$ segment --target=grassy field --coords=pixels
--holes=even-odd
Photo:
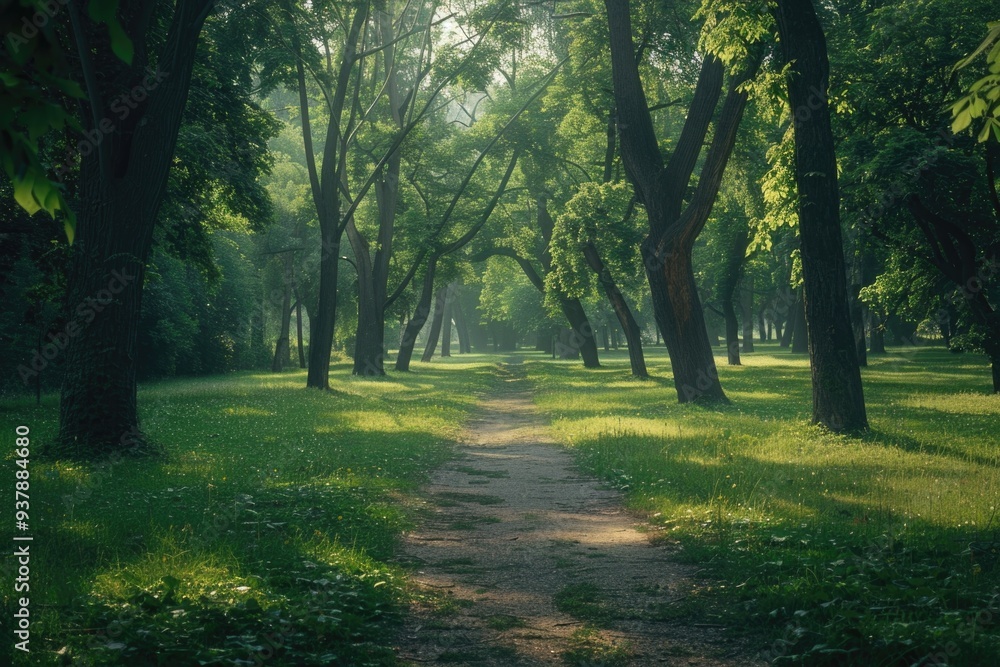
[[[1000,652],[1000,396],[990,394],[989,368],[981,357],[928,348],[872,358],[863,373],[871,434],[859,440],[835,436],[809,426],[811,398],[807,357],[762,344],[736,368],[718,358],[721,379],[733,405],[708,409],[677,404],[663,348],[648,351],[653,381],[632,380],[624,355],[603,354],[604,369],[591,372],[563,362],[529,361],[537,404],[550,418],[558,438],[575,449],[584,467],[625,492],[630,506],[653,522],[658,538],[677,543],[682,559],[699,566],[704,581],[682,600],[652,611],[665,619],[685,617],[767,632],[766,655],[777,664],[836,665],[995,665]]]
[[[259,373],[158,382],[139,390],[143,429],[168,450],[166,459],[85,465],[32,460],[30,464],[31,586],[31,654],[16,653],[17,664],[237,665],[270,664],[303,665],[394,665],[388,628],[407,593],[402,571],[388,563],[400,531],[412,523],[417,510],[411,495],[428,471],[445,460],[466,414],[493,382],[495,365],[484,357],[468,355],[450,362],[421,365],[419,372],[378,381],[352,379],[347,364],[332,368],[334,392],[305,391],[305,372]],[[31,400],[8,402],[0,408],[0,422],[9,442],[6,477],[14,478],[13,443],[15,424],[30,426],[34,452],[56,432],[57,396],[46,396],[40,408]],[[4,584],[4,650],[11,651],[12,589]],[[4,558],[5,582],[12,581],[13,558]]]
[[[648,350],[652,381],[632,380],[624,353],[602,354],[603,369],[587,371],[576,362],[553,362],[537,354],[523,354],[539,407],[587,469],[624,491],[631,507],[650,519],[657,538],[679,545],[679,557],[699,566],[698,583],[684,599],[651,606],[650,613],[668,622],[678,618],[747,630],[777,664],[992,665],[1000,653],[1000,397],[989,395],[989,370],[981,358],[930,348],[872,359],[864,374],[872,433],[861,440],[829,435],[807,425],[811,403],[807,359],[764,344],[739,367],[719,366],[732,405],[716,409],[677,405],[663,348]],[[396,538],[420,516],[414,492],[429,470],[446,460],[463,420],[496,380],[495,357],[467,355],[378,381],[351,379],[347,364],[333,368],[335,392],[306,392],[303,372],[256,373],[155,383],[139,390],[144,429],[169,452],[165,459],[85,465],[31,460],[31,654],[15,664],[393,665],[392,628],[410,592],[404,571],[391,563]],[[13,482],[13,426],[29,425],[35,449],[55,434],[57,397],[47,395],[39,408],[29,399],[0,404],[0,431],[9,434],[8,477]],[[10,637],[14,592],[4,587],[2,629]],[[3,559],[4,581],[12,581],[14,560]]]

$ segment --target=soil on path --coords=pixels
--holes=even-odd
[[[410,611],[398,640],[399,656],[404,663],[491,666],[570,664],[581,665],[683,665],[722,666],[763,664],[718,628],[686,624],[676,606],[693,590],[694,569],[672,562],[666,547],[654,545],[638,528],[640,523],[622,509],[620,496],[581,473],[566,450],[555,443],[534,408],[522,368],[505,363],[501,388],[483,401],[478,416],[469,425],[457,459],[438,470],[425,490],[429,511],[420,529],[405,535],[401,560],[413,565],[415,582],[428,597]]]

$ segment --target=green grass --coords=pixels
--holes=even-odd
[[[332,368],[334,392],[306,391],[304,372],[235,374],[231,376],[164,381],[140,388],[142,428],[167,450],[165,459],[88,465],[31,460],[31,654],[18,656],[20,664],[196,664],[219,665],[246,664],[395,664],[388,631],[405,600],[405,573],[389,562],[400,531],[411,525],[418,509],[411,496],[429,471],[449,458],[461,422],[495,379],[495,365],[481,356],[421,366],[416,373],[376,381],[350,378],[348,365]],[[57,397],[47,395],[39,408],[30,400],[8,401],[0,407],[0,422],[12,445],[14,424],[30,426],[34,452],[56,433]],[[5,650],[10,648],[11,589],[4,586]],[[13,460],[5,465],[12,480]]]
[[[872,358],[863,375],[872,433],[859,440],[833,435],[809,425],[811,399],[808,360],[771,345],[758,345],[758,352],[743,355],[744,366],[729,367],[718,357],[721,381],[733,405],[711,408],[677,404],[663,348],[647,351],[652,380],[632,380],[624,354],[603,354],[601,370],[589,371],[563,362],[531,361],[527,371],[540,409],[549,415],[557,437],[574,449],[585,468],[625,492],[630,506],[651,518],[659,538],[678,543],[682,558],[699,566],[712,583],[693,592],[683,605],[736,627],[764,628],[768,654],[777,664],[988,665],[1000,654],[1000,515],[1000,396],[990,394],[990,371],[982,357],[929,348]]]

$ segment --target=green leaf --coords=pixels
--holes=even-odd
[[[955,135],[966,129],[972,123],[972,114],[970,111],[966,110],[956,116],[952,124],[952,131]]]
[[[33,191],[35,182],[34,175],[29,172],[21,179],[14,178],[14,193],[15,199],[19,205],[27,211],[29,215],[33,215],[41,208],[34,196]]]
[[[128,64],[132,63],[134,52],[134,48],[132,42],[117,19],[108,23],[109,32],[111,39],[111,47],[116,56]]]

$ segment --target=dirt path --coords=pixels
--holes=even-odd
[[[677,604],[692,590],[692,569],[671,562],[665,548],[655,546],[636,528],[637,520],[622,510],[619,497],[576,469],[569,453],[552,440],[543,421],[535,412],[523,370],[515,365],[502,365],[504,380],[500,389],[483,402],[479,416],[470,424],[458,459],[438,470],[425,490],[430,514],[420,529],[405,536],[402,559],[413,564],[415,581],[428,596],[428,602],[415,607],[399,638],[399,657],[410,664],[501,665],[755,665],[764,663],[742,657],[742,647],[725,639],[719,628],[694,627],[676,622]]]

